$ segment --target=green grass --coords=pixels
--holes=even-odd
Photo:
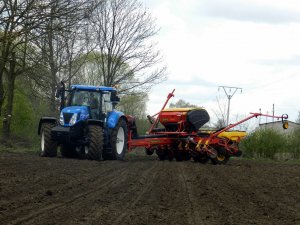
[[[296,131],[288,135],[283,135],[278,131],[271,129],[261,129],[263,130],[258,130],[249,134],[246,138],[244,138],[240,144],[240,147],[243,152],[243,156],[247,158],[263,158],[275,160],[282,160],[280,161],[289,160],[296,160],[300,159],[300,131],[296,130]]]
[[[284,164],[300,164],[300,159],[289,159],[285,160],[279,159],[274,159],[259,157],[261,158],[253,158],[242,156],[243,157],[239,157],[238,160],[245,161],[250,161],[262,163],[267,163]],[[232,160],[231,158],[230,160]]]
[[[39,147],[40,146],[36,143],[38,142],[34,142],[30,139],[25,138],[23,137],[21,138],[16,136],[12,136],[9,140],[5,140],[2,138],[0,138],[0,152],[37,152]]]
[[[31,153],[38,152],[37,148],[32,148],[16,147],[17,146],[9,147],[2,144],[0,146],[0,153],[2,152],[17,153]]]

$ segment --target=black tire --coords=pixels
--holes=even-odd
[[[174,156],[177,162],[178,161],[183,161],[183,155],[182,150],[174,150]]]
[[[166,153],[165,155],[164,150],[157,150],[156,153],[160,161],[164,161],[166,158]]]
[[[199,156],[194,156],[193,159],[196,163],[197,162],[204,164],[208,162],[209,160],[209,159],[206,155],[200,156],[202,155],[197,155]]]
[[[111,133],[110,142],[112,150],[112,153],[111,158],[114,160],[123,160],[125,156],[126,150],[127,152],[128,133],[127,125],[125,120],[121,118],[116,126],[112,131]]]
[[[87,159],[91,160],[95,160],[99,161],[103,159],[102,157],[103,151],[103,128],[97,125],[89,125],[88,128],[89,132],[88,135],[89,139],[89,143],[86,147],[85,145],[85,155]]]
[[[183,160],[186,161],[190,161],[191,160],[191,156],[188,151],[185,151],[183,155]]]
[[[51,135],[51,131],[55,124],[51,123],[43,123],[41,129],[41,147],[39,155],[42,157],[56,157],[57,155],[57,143],[52,139]]]
[[[166,159],[168,159],[169,161],[173,161],[174,157],[174,151],[172,150],[167,150],[165,151],[166,157],[165,155]]]
[[[161,150],[157,150],[156,153],[159,159],[159,160],[163,161],[166,160],[173,161],[174,155],[173,151],[172,150],[160,149]]]
[[[145,153],[150,156],[151,154],[152,156],[154,152],[153,149],[149,148],[145,148]]]
[[[229,156],[226,155],[222,153],[218,152],[217,156],[215,158],[211,158],[212,163],[215,165],[223,165],[227,163],[229,159]]]
[[[164,161],[166,157],[164,156],[166,155],[158,155],[158,157],[160,161]]]
[[[60,150],[61,156],[67,158],[77,158],[79,155],[76,153],[75,146],[65,145],[61,145]]]

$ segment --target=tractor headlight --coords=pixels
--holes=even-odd
[[[76,113],[74,113],[71,118],[69,124],[71,126],[75,124],[77,119],[78,114]]]
[[[64,119],[63,114],[61,111],[59,121],[60,125],[62,125],[63,127],[64,123]]]

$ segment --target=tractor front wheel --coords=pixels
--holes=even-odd
[[[43,123],[41,129],[41,149],[39,155],[43,157],[56,157],[57,155],[57,144],[56,142],[52,140],[51,133],[52,128],[56,125],[52,123]]]
[[[112,159],[115,160],[123,160],[125,156],[127,149],[128,131],[126,122],[124,119],[120,119],[118,123],[114,129],[112,130],[111,135],[110,142],[112,150]]]
[[[95,125],[89,125],[88,130],[89,128],[89,134],[88,132],[89,139],[89,143],[87,146],[86,145],[84,150],[85,152],[86,158],[91,160],[95,160],[99,161],[102,160],[103,146],[103,131],[102,127]]]

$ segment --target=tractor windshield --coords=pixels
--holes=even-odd
[[[96,92],[84,90],[76,90],[71,94],[70,98],[71,97],[69,101],[69,106],[88,106],[90,109],[90,115],[92,119],[100,119],[100,112],[101,104],[100,106],[101,98],[101,94],[100,92]]]
[[[72,94],[70,96],[69,102],[69,106],[87,106],[90,108],[91,118],[94,119],[100,119],[106,115],[109,112],[113,110],[113,106],[111,100],[111,93],[109,92],[101,92],[82,90],[74,90]]]
[[[70,106],[88,106],[95,109],[99,108],[99,105],[101,97],[101,93],[97,92],[93,92],[84,90],[76,90],[73,94],[71,99],[70,100]]]

